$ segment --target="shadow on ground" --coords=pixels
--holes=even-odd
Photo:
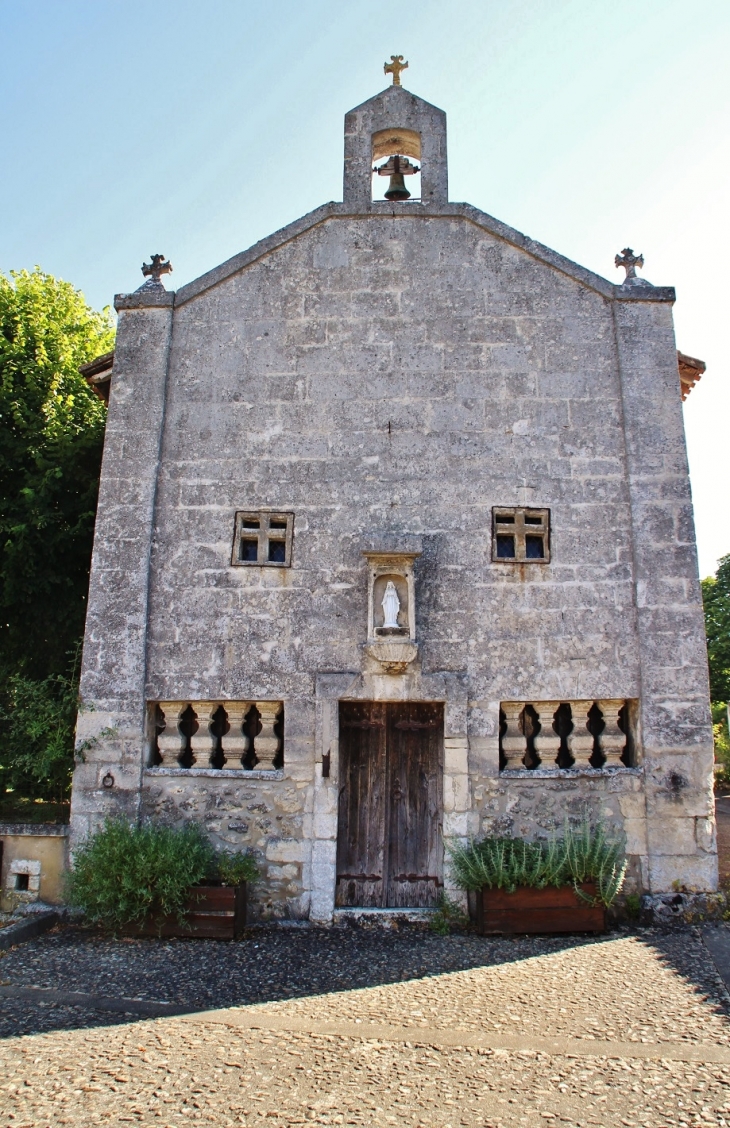
[[[492,938],[466,934],[439,936],[425,929],[408,926],[392,930],[377,928],[264,928],[252,930],[239,942],[184,940],[117,939],[79,928],[61,928],[6,953],[0,960],[0,1036],[115,1024],[171,1013],[267,1002],[375,986],[456,971],[515,962],[563,950],[604,943],[613,936],[627,936],[626,931],[603,937],[536,937]],[[721,1009],[715,968],[697,930],[684,929],[669,934],[647,929],[635,934],[701,994]]]

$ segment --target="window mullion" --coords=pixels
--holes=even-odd
[[[270,516],[262,513],[260,523],[258,557],[259,564],[268,564],[269,533],[269,524]]]
[[[526,529],[524,517],[524,511],[518,509],[515,514],[515,554],[517,562],[524,562],[526,558],[526,542],[525,537],[526,533]]]

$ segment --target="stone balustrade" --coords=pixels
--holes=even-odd
[[[253,767],[258,771],[271,771],[281,766],[283,751],[283,703],[279,701],[162,701],[150,704],[153,735],[150,762],[152,766],[177,769],[196,768],[223,768],[242,772]]]
[[[610,699],[531,702],[503,702],[500,711],[500,767],[502,771],[532,769],[600,769],[633,766],[634,753],[630,722],[630,702]]]

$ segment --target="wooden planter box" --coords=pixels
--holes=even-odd
[[[482,888],[477,895],[477,922],[480,934],[602,932],[606,929],[605,908],[602,903],[592,905],[580,899],[572,886],[539,888],[519,887],[512,893],[499,889]],[[597,891],[592,883],[580,886],[588,896],[594,897]]]
[[[164,916],[151,917],[141,925],[131,925],[124,928],[124,934],[134,936],[179,937],[192,937],[227,940],[239,939],[246,925],[247,903],[247,884],[236,886],[199,885],[192,890],[185,909],[185,915],[182,921],[174,914]]]

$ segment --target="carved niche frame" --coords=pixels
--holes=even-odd
[[[362,553],[368,561],[368,615],[366,653],[370,659],[374,659],[388,675],[403,675],[417,657],[414,561],[421,555],[420,551],[384,551],[366,550]],[[398,595],[399,605],[396,628],[385,626],[382,598],[389,580],[393,582]]]
[[[380,608],[381,591],[388,579],[397,580],[396,589],[401,603],[398,615],[399,630],[390,636],[415,642],[416,632],[414,561],[422,554],[418,552],[386,552],[365,550],[363,554],[368,562],[368,618],[367,635],[368,643],[380,642],[387,636],[379,620],[383,617]]]

